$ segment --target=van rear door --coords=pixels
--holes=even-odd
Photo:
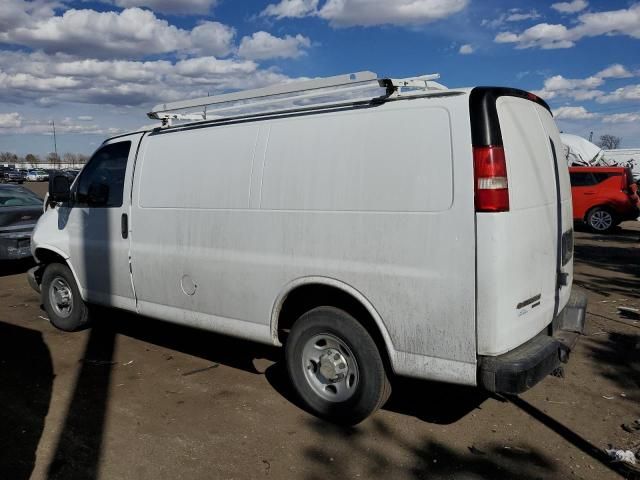
[[[572,256],[573,244],[571,190],[566,159],[564,157],[558,130],[547,105],[536,96],[519,90],[499,88],[481,87],[473,90],[470,97],[470,109],[474,149],[490,146],[504,149],[508,190],[508,205],[504,211],[476,212],[477,232],[477,274],[478,296],[477,311],[478,355],[500,355],[513,349],[532,338],[547,327],[569,299],[573,273]]]

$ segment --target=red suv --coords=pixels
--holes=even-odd
[[[634,182],[630,168],[612,167],[570,167],[569,170],[571,179],[574,220],[582,220],[595,232],[608,232],[622,221],[637,219],[640,215],[640,199],[637,193],[639,189]]]

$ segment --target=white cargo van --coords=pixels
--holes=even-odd
[[[574,342],[583,329],[586,297],[572,293],[573,255],[571,188],[557,128],[546,103],[535,95],[515,89],[486,87],[447,89],[428,76],[402,80],[380,79],[368,72],[157,106],[150,116],[164,120],[165,126],[109,139],[97,150],[71,187],[64,176],[51,179],[50,207],[37,223],[31,249],[40,265],[30,272],[30,282],[39,291],[52,324],[64,330],[78,330],[89,321],[90,304],[115,307],[162,320],[285,347],[286,364],[293,387],[310,410],[325,418],[356,424],[384,404],[390,393],[389,377],[394,374],[480,387],[496,392],[516,394],[530,388],[566,360]],[[372,83],[386,89],[381,96],[353,98],[358,89]],[[351,98],[311,104],[311,96],[344,94],[347,90]],[[232,100],[253,107],[253,113],[233,114]],[[210,110],[198,114],[177,114],[204,105]],[[172,120],[182,118],[201,120],[172,125]],[[285,97],[289,103],[280,109],[273,106]]]

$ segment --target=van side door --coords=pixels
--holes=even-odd
[[[135,134],[130,136],[117,138],[103,145],[95,152],[74,183],[72,189],[72,199],[66,227],[69,231],[69,241],[70,259],[75,270],[86,300],[95,303],[127,309],[135,309],[135,297],[132,284],[129,260],[129,216],[131,179],[137,146],[142,134]]]

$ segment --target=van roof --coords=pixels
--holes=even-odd
[[[163,125],[145,128],[109,137],[105,143],[118,138],[138,133],[142,134],[162,130],[167,132],[230,123],[244,122],[312,112],[319,113],[345,107],[362,108],[394,101],[427,97],[440,97],[455,96],[472,93],[471,104],[472,126],[480,126],[473,132],[474,144],[481,137],[490,143],[500,138],[499,123],[494,120],[496,99],[501,96],[516,96],[536,102],[551,112],[546,102],[534,94],[514,88],[481,86],[450,89],[434,81],[440,75],[434,74],[402,79],[378,78],[373,72],[358,72],[358,73],[281,85],[190,100],[156,105],[148,115],[151,118],[161,120]],[[286,108],[261,110],[242,114],[218,115],[208,119],[207,105],[214,105],[213,114],[236,111],[255,106],[266,106],[278,102],[306,99],[330,94],[338,96],[342,94],[342,98],[328,102],[301,106],[290,105]],[[385,88],[387,94],[353,98],[348,97],[350,93],[364,87],[375,88],[377,82],[378,88]],[[180,114],[175,112],[196,107],[204,107],[204,112]],[[177,125],[171,125],[171,119],[185,122]],[[229,108],[228,103],[237,103]]]
[[[217,124],[246,122],[254,120],[266,119],[298,114],[315,112],[320,113],[346,107],[363,107],[367,105],[374,106],[389,102],[420,98],[435,97],[443,97],[456,96],[469,93],[473,88],[461,88],[455,89],[437,90],[412,94],[408,94],[392,98],[388,98],[376,97],[364,99],[343,99],[330,104],[321,104],[283,110],[277,110],[265,112],[250,113],[220,118],[204,119],[188,121],[177,125],[152,127],[135,130],[120,134],[107,138],[104,142],[130,135],[146,133],[162,130],[163,131],[179,131],[186,128],[212,126]]]

